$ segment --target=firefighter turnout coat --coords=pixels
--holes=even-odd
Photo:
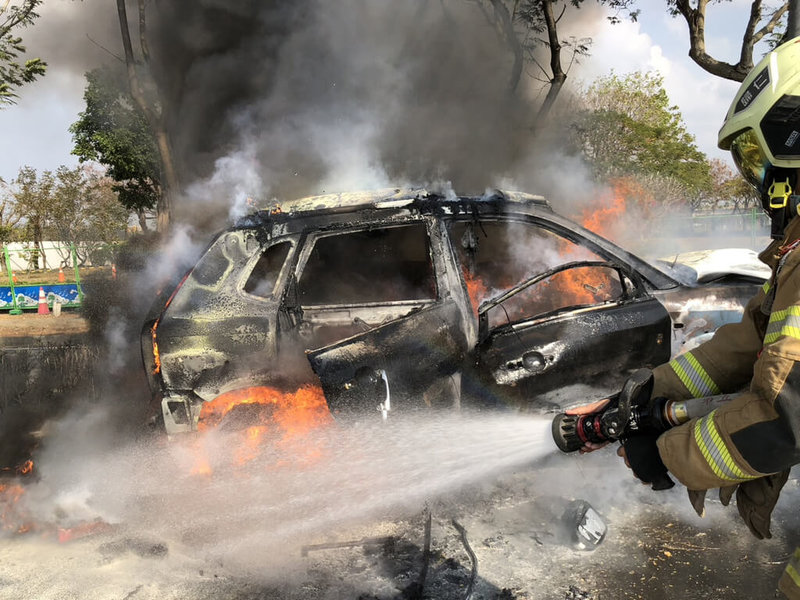
[[[726,486],[785,470],[800,461],[800,217],[789,222],[783,239],[773,242],[759,257],[772,268],[772,277],[746,306],[741,322],[722,326],[709,341],[655,369],[654,397],[661,396],[677,400],[744,391],[728,404],[701,418],[694,419],[663,434],[657,441],[662,460],[671,473],[690,490],[703,490]]]

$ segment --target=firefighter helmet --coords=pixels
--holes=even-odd
[[[790,170],[793,185],[797,170],[800,166],[800,37],[794,37],[766,55],[746,77],[733,100],[718,136],[718,145],[721,149],[730,150],[737,167],[746,180],[761,193],[766,209],[775,208],[773,200],[779,197],[773,188],[776,182],[781,183]]]

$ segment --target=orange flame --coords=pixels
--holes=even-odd
[[[153,374],[159,374],[161,369],[160,354],[157,341],[157,328],[159,324],[160,319],[157,319],[154,323],[151,329],[152,343],[154,362]]]
[[[18,466],[16,470],[19,475],[27,475],[31,473],[33,469],[34,464],[32,460],[29,459],[22,464],[23,465]]]
[[[260,386],[231,391],[202,406],[198,424],[199,431],[207,431],[219,426],[232,411],[247,405],[259,405],[262,409],[248,416],[250,421],[257,421],[244,429],[242,445],[236,452],[237,463],[242,465],[256,458],[259,454],[262,444],[267,440],[284,444],[295,442],[310,432],[333,423],[323,392],[318,386],[306,385],[293,392],[285,392],[272,387]],[[207,458],[201,453],[191,473],[201,475],[210,475],[213,471]],[[320,454],[313,448],[299,445],[294,451],[298,458],[312,458]]]
[[[541,313],[561,307],[591,305],[614,299],[615,286],[608,270],[593,268],[573,268],[556,274],[537,285],[520,292],[515,303],[506,306],[508,318],[515,319],[530,315],[532,310]],[[584,227],[607,238],[615,238],[614,230],[628,210],[626,200],[635,198],[638,203],[648,204],[652,195],[637,182],[624,178],[612,181],[612,188],[608,193],[600,195],[596,203],[583,211],[580,221]],[[479,304],[491,293],[486,283],[464,267],[463,276],[472,305],[476,315]],[[558,248],[562,263],[585,260],[600,260],[583,247],[563,240]],[[493,273],[492,277],[497,277],[498,273]],[[514,282],[508,282],[509,287]]]
[[[463,270],[464,280],[467,287],[468,294],[472,304],[473,310],[476,315],[481,302],[488,296],[489,291],[485,283],[481,279],[465,270]]]
[[[626,206],[625,197],[621,194],[616,192],[610,197],[601,197],[601,201],[605,202],[606,206],[597,206],[590,208],[584,209],[582,216],[582,225],[587,229],[605,237],[612,237],[610,233],[614,224],[618,223],[620,219],[626,212]]]
[[[23,487],[17,484],[5,485],[0,484],[0,530],[16,533],[24,533],[30,530],[30,525],[27,521],[25,516],[20,512],[19,502],[25,491]]]
[[[594,205],[583,210],[581,221],[582,226],[599,235],[614,239],[614,227],[618,225],[627,210],[626,198],[643,193],[641,189],[634,189],[633,183],[623,178],[614,179],[610,192],[599,196],[598,201]],[[595,269],[573,269],[560,274],[554,281],[555,288],[573,303],[580,305],[597,303],[608,299],[611,282],[607,271]],[[566,252],[574,251],[577,247],[570,245]]]

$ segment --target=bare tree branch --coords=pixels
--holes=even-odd
[[[788,2],[785,2],[775,10],[768,22],[761,29],[755,30],[762,17],[763,9],[762,0],[753,0],[747,25],[743,34],[741,51],[739,60],[736,65],[715,59],[707,53],[705,42],[705,17],[708,0],[698,0],[696,8],[692,8],[691,0],[675,0],[675,11],[683,16],[687,23],[690,41],[689,55],[695,63],[708,72],[719,77],[741,82],[753,67],[753,49],[756,43],[773,32],[788,9]]]

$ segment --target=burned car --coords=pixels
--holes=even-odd
[[[545,410],[586,402],[586,397],[559,397],[557,391],[578,382],[602,394],[615,390],[633,369],[665,363],[688,339],[740,318],[742,307],[764,281],[759,274],[718,274],[702,284],[672,264],[660,269],[554,212],[541,196],[501,191],[463,198],[418,189],[314,196],[253,213],[218,235],[168,299],[151,313],[142,334],[143,358],[167,433],[196,430],[203,405],[233,391],[262,386],[294,391],[307,384],[320,386],[333,416],[380,409],[383,413],[469,406]]]

